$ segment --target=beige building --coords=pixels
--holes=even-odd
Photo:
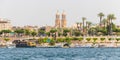
[[[57,10],[55,22],[55,27],[58,28],[65,28],[67,25],[66,14],[63,10],[62,17],[60,20],[60,14]]]
[[[67,25],[66,14],[63,10],[62,17],[61,24],[62,28],[65,28]]]
[[[12,28],[11,22],[10,21],[6,19],[1,19],[0,17],[0,31],[3,30],[11,30]]]
[[[24,26],[23,29],[27,29],[28,30],[37,32],[39,28],[38,26],[32,26],[26,25],[28,26]]]
[[[41,29],[39,30],[44,30],[46,32],[51,32],[49,31],[53,28],[50,26],[43,26],[39,28]]]
[[[55,26],[56,28],[60,28],[61,27],[60,24],[60,15],[58,11],[57,11],[56,15]]]
[[[24,29],[37,32],[39,28],[38,26],[33,26],[27,25],[22,27],[18,26],[14,26],[13,25],[12,30],[23,29]]]

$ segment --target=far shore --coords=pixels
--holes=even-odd
[[[53,45],[57,45],[61,43],[69,43],[71,47],[76,47],[76,46],[80,47],[83,46],[81,47],[92,46],[97,45],[105,47],[120,47],[120,36],[87,36],[83,37],[82,36],[78,37],[56,37],[56,40],[54,40],[55,42],[54,41],[55,44]],[[7,42],[11,42],[15,40],[24,40],[31,39],[36,42],[38,43],[35,43],[39,46],[50,46],[48,42],[44,42],[40,42],[37,40],[41,39],[39,38],[46,39],[46,40],[47,41],[47,39],[53,39],[55,38],[53,37],[0,37],[0,42],[1,40],[0,44],[1,46],[1,44],[4,45],[5,45],[6,41],[5,42],[4,38],[8,38],[11,39]]]

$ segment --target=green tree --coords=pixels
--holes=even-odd
[[[48,36],[50,36],[50,32],[48,32],[44,33]]]
[[[56,39],[56,35],[57,29],[52,29],[51,28],[50,33],[52,33],[52,38],[53,36],[55,41]]]
[[[2,30],[1,33],[5,35],[4,36],[5,38],[6,34],[10,33],[12,31],[10,30]]]
[[[25,29],[17,29],[13,32],[17,33],[18,36],[22,36],[25,31],[23,30]]]
[[[88,30],[88,34],[92,36],[97,34],[97,29],[93,27]]]
[[[29,31],[31,30],[25,29],[24,33],[25,31],[25,35],[30,36],[31,32]]]
[[[37,32],[33,31],[31,34],[33,37],[37,35]]]
[[[51,28],[50,33],[52,33],[52,37],[54,33],[58,31],[56,29],[52,29]]]
[[[67,34],[71,31],[68,29],[64,29],[63,32],[63,36],[67,36]]]
[[[10,33],[12,31],[10,30],[3,30],[0,32],[6,33]]]
[[[50,33],[54,33],[58,31],[56,29],[52,29],[51,28]]]
[[[81,32],[80,34],[80,31],[76,31],[74,32],[75,36],[80,36]]]
[[[41,35],[45,34],[45,31],[44,30],[40,30],[37,32]]]

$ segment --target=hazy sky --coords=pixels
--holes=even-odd
[[[42,26],[48,24],[46,25],[50,25],[53,26],[54,24],[55,19],[55,15],[58,9],[61,14],[64,9],[67,15],[67,19],[68,23],[67,25],[69,26],[77,22],[82,22],[81,17],[86,17],[88,21],[90,21],[94,23],[98,23],[99,21],[99,19],[97,15],[99,12],[103,12],[106,15],[113,13],[117,17],[116,21],[113,22],[119,25],[120,25],[120,0],[0,0],[0,18],[6,18],[11,20],[13,26],[14,25],[20,26],[27,25],[35,25]]]

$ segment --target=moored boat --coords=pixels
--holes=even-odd
[[[21,40],[16,40],[12,42],[16,44],[16,48],[24,48],[29,47],[27,48],[36,47],[36,44],[33,42],[29,42],[24,40],[20,41]]]
[[[6,42],[6,48],[15,48],[17,46],[11,42]]]

